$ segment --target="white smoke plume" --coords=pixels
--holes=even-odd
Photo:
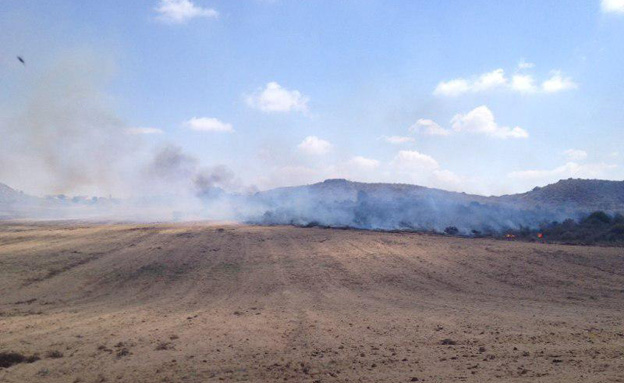
[[[111,61],[87,52],[72,52],[53,62],[51,67],[24,84],[23,99],[8,118],[0,122],[0,179],[34,191],[50,193],[79,193],[98,192],[104,194],[119,192],[123,186],[123,162],[133,150],[134,141],[123,135],[124,124],[113,111],[111,99],[102,91],[112,74],[114,67]]]
[[[460,232],[468,234],[473,230],[486,231],[535,225],[544,220],[564,217],[546,210],[530,211],[509,203],[492,202],[486,198],[402,185],[380,186],[333,181],[307,187],[281,189],[259,193],[243,184],[229,168],[223,165],[207,166],[175,144],[169,143],[153,149],[141,142],[141,136],[126,134],[128,127],[116,113],[112,97],[105,91],[115,69],[112,61],[92,53],[80,51],[64,55],[43,72],[24,84],[23,96],[18,96],[14,107],[0,104],[0,110],[11,110],[15,112],[0,117],[0,182],[41,194],[84,194],[104,196],[111,194],[118,198],[65,197],[39,198],[12,196],[9,203],[0,202],[0,215],[27,217],[153,220],[204,219],[233,220],[266,224],[318,225],[390,230],[443,230],[448,226],[457,226]]]

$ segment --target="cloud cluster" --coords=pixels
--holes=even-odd
[[[523,69],[530,69],[536,66],[534,65],[536,64],[529,62],[528,62],[523,59],[518,63],[518,69],[522,70]]]
[[[499,126],[496,122],[493,114],[487,106],[483,105],[474,109],[466,114],[457,114],[451,121],[453,130],[460,132],[465,132],[478,134],[482,134],[493,137],[505,139],[508,138],[528,138],[528,131],[516,126],[512,128],[505,126]]]
[[[439,163],[431,156],[415,151],[401,150],[395,157],[392,162],[393,166],[400,170],[418,172],[425,170],[426,171],[431,171],[439,168]]]
[[[553,71],[551,76],[552,77],[542,83],[542,91],[549,93],[553,93],[566,90],[576,89],[578,86],[571,79],[567,77],[563,77],[560,71]]]
[[[587,152],[582,150],[574,149],[569,149],[565,151],[564,150],[564,154],[569,161],[578,161],[585,160],[588,156]]]
[[[450,131],[441,127],[440,125],[433,121],[429,119],[419,119],[415,124],[409,127],[409,131],[414,133],[418,133],[435,136],[435,135],[442,136],[446,136],[450,134]]]
[[[297,90],[288,90],[276,82],[268,82],[265,87],[260,89],[253,94],[245,97],[247,104],[251,107],[266,113],[285,112],[297,111],[300,112],[307,112],[309,99]]]
[[[617,165],[604,163],[590,163],[584,164],[572,161],[553,169],[515,171],[508,174],[510,178],[528,181],[534,183],[542,183],[554,182],[560,179],[569,178],[605,178],[608,171],[617,167]]]
[[[382,139],[386,142],[394,145],[398,145],[402,144],[411,143],[415,142],[415,139],[413,137],[403,136],[383,136]]]
[[[234,132],[234,130],[231,124],[223,122],[215,118],[202,117],[200,118],[194,117],[185,122],[184,125],[191,129],[191,130],[209,132],[225,132],[229,133]]]
[[[302,152],[308,155],[322,155],[327,153],[331,150],[332,146],[329,142],[321,139],[315,136],[308,136],[298,145],[298,149]]]
[[[434,121],[427,119],[420,119],[408,129],[412,132],[426,135],[449,136],[452,132],[463,133],[479,134],[501,139],[514,138],[528,138],[529,134],[526,130],[517,126],[512,128],[505,126],[501,126],[497,123],[491,110],[487,106],[482,105],[465,114],[457,114],[450,120],[452,130],[444,128]]]
[[[403,150],[398,152],[390,163],[390,167],[393,173],[405,182],[424,184],[428,186],[446,188],[456,190],[460,190],[463,179],[451,171],[442,168],[436,159],[429,155],[413,150]]]
[[[515,73],[510,79],[506,76],[504,70],[499,68],[487,73],[485,73],[470,79],[459,78],[447,81],[443,81],[438,84],[434,90],[433,94],[437,96],[444,96],[453,97],[468,93],[479,93],[498,89],[522,93],[533,93],[537,92],[550,93],[554,93],[567,90],[576,89],[578,86],[572,79],[563,75],[561,71],[555,70],[550,72],[550,77],[537,85],[533,75],[520,72]],[[518,66],[520,70],[533,68],[533,64],[522,61]]]
[[[508,174],[509,178],[526,182],[532,185],[539,184],[545,184],[553,182],[566,178],[609,178],[610,171],[618,167],[617,165],[603,162],[589,163],[584,161],[589,157],[586,151],[578,149],[569,149],[562,152],[566,158],[567,162],[563,165],[550,169],[535,169],[515,171]]]
[[[163,22],[171,24],[183,24],[194,18],[217,18],[219,14],[216,10],[208,8],[204,8],[197,6],[189,0],[161,0],[155,10],[158,15],[157,19]]]
[[[376,169],[380,166],[380,162],[378,160],[366,158],[361,156],[356,156],[347,161],[347,165],[356,169],[366,171],[372,171]]]
[[[132,135],[146,135],[157,134],[161,134],[165,133],[161,129],[152,127],[134,127],[126,129],[126,133]]]
[[[384,161],[359,155],[350,157],[341,161],[329,164],[318,162],[314,162],[303,165],[294,164],[285,166],[275,166],[271,172],[267,172],[258,183],[264,188],[271,188],[279,186],[293,186],[312,183],[335,178],[345,178],[353,181],[368,182],[393,182],[417,184],[454,190],[465,190],[465,180],[449,170],[443,168],[435,158],[427,154],[414,150],[400,150],[391,159]]]
[[[624,14],[624,0],[602,0],[601,3],[601,8],[603,12]]]

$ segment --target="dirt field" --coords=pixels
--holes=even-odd
[[[0,352],[15,352],[28,356],[39,354],[40,360],[0,369],[0,382],[209,382],[213,381],[294,382],[624,382],[624,251],[616,248],[575,247],[408,234],[284,227],[215,226],[206,224],[162,225],[106,225],[59,223],[5,223],[0,225]]]

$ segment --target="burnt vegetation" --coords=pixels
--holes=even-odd
[[[401,184],[370,184],[334,179],[306,186],[276,189],[256,194],[240,205],[256,205],[252,213],[242,218],[248,223],[266,225],[279,225],[284,224],[305,227],[323,227],[351,229],[439,233],[454,236],[481,237],[498,237],[510,233],[513,238],[524,236],[528,238],[544,231],[551,231],[563,222],[570,226],[571,222],[587,226],[582,220],[593,211],[602,211],[612,215],[618,212],[624,212],[624,181],[573,180],[565,180],[522,194],[488,197]],[[587,241],[614,242],[606,236],[590,240],[588,233],[580,233],[576,236],[568,233],[567,241]],[[591,227],[585,231],[595,231],[598,227]],[[576,221],[565,221],[569,217]]]
[[[7,368],[12,366],[16,364],[25,363],[31,363],[35,362],[40,359],[37,355],[33,355],[29,356],[14,352],[0,352],[0,368]]]
[[[550,223],[541,225],[538,229],[533,229],[523,228],[519,230],[509,232],[505,235],[508,239],[511,236],[520,239],[537,240],[567,244],[588,245],[607,245],[624,246],[624,215],[617,213],[611,215],[602,211],[596,211],[578,220],[567,219],[562,222],[555,221]]]

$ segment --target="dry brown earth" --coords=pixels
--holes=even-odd
[[[41,356],[41,360],[0,369],[0,382],[276,382],[624,382],[624,256],[622,248],[577,247],[423,235],[310,228],[193,224],[142,225],[69,223],[12,223],[0,224],[0,351]]]

